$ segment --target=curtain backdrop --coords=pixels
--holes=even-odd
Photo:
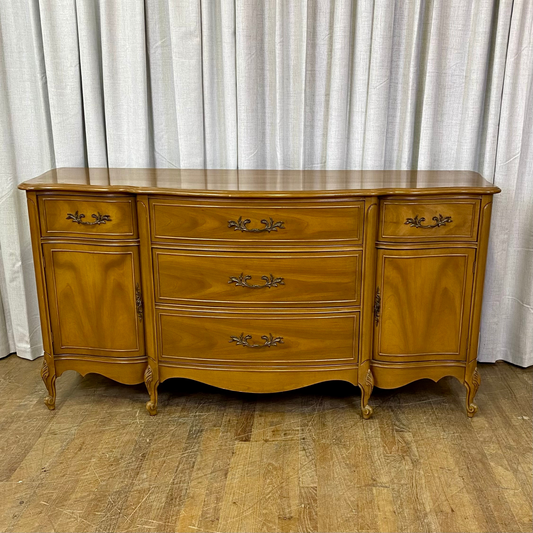
[[[57,166],[316,169],[463,169],[478,171],[503,190],[494,203],[479,357],[482,362],[503,359],[525,367],[533,363],[533,2],[525,0],[358,1],[342,0],[1,0],[0,4],[0,357],[14,351],[29,360],[42,355],[42,348],[25,200],[16,184]]]

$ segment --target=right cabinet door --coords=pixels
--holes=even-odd
[[[378,267],[376,284],[374,359],[391,362],[419,362],[437,360],[466,360],[466,356],[473,285],[473,271],[476,249],[451,247],[430,249],[378,249]]]

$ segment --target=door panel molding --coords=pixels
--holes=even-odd
[[[109,248],[105,245],[43,244],[43,250],[46,266],[46,280],[49,296],[54,353],[59,355],[69,353],[76,354],[111,356],[115,354],[121,356],[144,356],[144,341],[141,321],[137,313],[136,286],[140,283],[139,268],[139,253],[137,248],[125,246]]]
[[[374,352],[374,361],[411,362],[430,360],[466,360],[471,298],[473,286],[473,269],[475,258],[475,249],[454,249],[378,250],[378,269],[376,285],[381,294],[380,318],[376,326],[376,338]]]

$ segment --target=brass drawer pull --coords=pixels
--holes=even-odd
[[[251,229],[246,226],[252,221],[249,219],[243,219],[241,215],[237,221],[232,220],[228,221],[228,226],[229,228],[233,227],[235,231],[248,232],[258,233],[265,232],[278,231],[278,229],[285,229],[283,221],[275,222],[271,217],[268,221],[264,219],[260,222],[266,226],[258,229],[256,228]]]
[[[247,284],[249,280],[253,277],[249,275],[244,276],[242,272],[239,277],[234,277],[230,276],[228,283],[229,284],[235,283],[236,286],[246,287],[244,288],[258,289],[276,287],[280,285],[284,285],[284,278],[275,278],[271,273],[269,278],[269,276],[262,276],[261,279],[265,281],[264,285]]]
[[[276,346],[278,343],[283,344],[283,337],[273,337],[270,332],[268,336],[266,335],[262,336],[261,339],[265,340],[264,344],[251,344],[247,341],[253,337],[250,335],[244,335],[244,333],[241,333],[240,337],[230,336],[230,343],[234,342],[238,345],[250,348],[263,348],[267,347]]]
[[[424,229],[431,229],[446,225],[448,223],[453,223],[451,216],[444,217],[440,214],[431,219],[435,221],[435,225],[421,225],[426,219],[423,217],[419,218],[417,214],[414,218],[407,218],[404,224],[408,225],[412,227]]]
[[[86,222],[82,220],[86,216],[83,214],[78,214],[78,211],[76,211],[75,214],[68,213],[66,219],[78,224],[87,225],[96,225],[105,224],[112,221],[109,215],[105,214],[103,215],[99,213],[90,215],[96,220],[93,222]]]

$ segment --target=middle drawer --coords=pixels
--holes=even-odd
[[[290,305],[332,305],[355,306],[360,305],[361,265],[362,252],[358,250],[340,251],[247,253],[190,251],[153,248],[156,302],[167,304],[217,305],[246,304],[250,306]]]

